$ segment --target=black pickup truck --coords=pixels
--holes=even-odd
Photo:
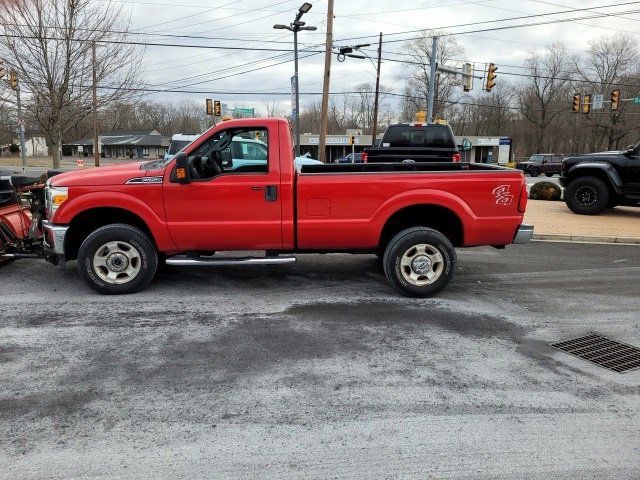
[[[562,164],[560,182],[565,188],[565,202],[572,211],[579,214],[590,215],[598,214],[606,208],[612,208],[619,205],[630,206],[640,206],[640,143],[634,146],[629,146],[626,150],[567,156]]]
[[[363,161],[367,163],[392,162],[403,162],[407,163],[420,162],[460,162],[461,157],[454,135],[449,125],[413,123],[411,124],[395,124],[389,125],[384,134],[379,147],[367,147],[363,153]],[[469,150],[472,144],[467,140]],[[463,150],[467,148],[464,144]]]

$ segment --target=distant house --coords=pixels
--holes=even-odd
[[[40,137],[34,136],[26,139],[25,144],[25,156],[30,157],[46,157],[48,154],[48,148],[44,137]]]
[[[163,135],[155,130],[150,131],[116,131],[103,133],[99,138],[100,152],[102,157],[111,158],[134,158],[138,159],[151,158],[159,158],[163,157],[170,144],[170,137]],[[62,146],[74,156],[93,156],[93,139],[89,138],[70,143]]]

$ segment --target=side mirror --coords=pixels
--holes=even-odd
[[[471,141],[469,139],[465,138],[463,138],[462,143],[462,151],[470,151],[472,147]]]
[[[629,152],[634,150],[635,149],[635,145],[630,145],[627,147],[627,151]]]
[[[176,178],[179,184],[190,184],[190,177],[189,160],[186,154],[181,152],[175,156],[176,162]]]

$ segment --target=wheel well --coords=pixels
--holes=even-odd
[[[154,238],[151,231],[143,220],[138,216],[129,211],[120,208],[102,207],[84,211],[74,217],[71,222],[65,238],[65,259],[67,261],[76,259],[80,247],[83,241],[95,230],[103,226],[116,223],[122,223],[137,227],[148,235],[149,239],[154,243]]]
[[[616,195],[615,189],[613,185],[611,180],[606,172],[600,169],[596,168],[591,168],[587,169],[580,169],[569,174],[569,183],[574,180],[582,177],[591,176],[598,178],[604,182],[608,189],[611,195]]]
[[[452,211],[445,207],[434,205],[413,205],[415,206],[406,207],[393,214],[386,222],[381,234],[379,244],[379,249],[384,250],[389,241],[399,232],[411,227],[422,226],[432,228],[444,234],[451,242],[455,246],[462,246],[464,233],[462,223],[456,214]]]

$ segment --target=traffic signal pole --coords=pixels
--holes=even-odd
[[[378,121],[379,97],[380,81],[381,60],[382,48],[382,32],[380,32],[379,37],[378,55],[377,64],[376,85],[374,105],[373,121],[372,134],[372,145],[375,146],[376,144],[377,127]]]
[[[98,129],[97,102],[97,82],[96,59],[96,45],[93,41],[92,46],[93,74],[93,103],[92,107],[93,119],[93,138],[94,160],[94,165],[99,168],[100,162],[99,140]]]
[[[427,103],[427,121],[431,124],[434,120],[433,111],[434,107],[435,93],[435,82],[437,62],[437,37],[432,37],[432,48],[430,61],[430,65],[431,69],[430,72],[428,92]]]

